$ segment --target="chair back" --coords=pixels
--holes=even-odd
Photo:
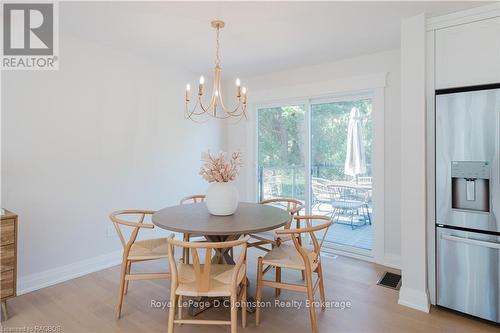
[[[263,204],[271,205],[286,209],[291,215],[298,215],[300,211],[304,208],[304,204],[300,201],[292,198],[271,198],[273,199],[269,199],[261,201],[260,203]]]
[[[331,192],[328,187],[332,184],[328,181],[320,178],[313,178],[312,183],[312,193],[315,200],[318,201],[324,200],[329,201],[331,198]]]
[[[315,263],[319,262],[321,248],[329,228],[332,224],[332,220],[330,217],[321,215],[305,215],[303,216],[294,216],[294,218],[297,222],[298,228],[293,229],[277,230],[275,234],[290,234],[295,247],[300,254],[304,261],[306,269],[310,267],[311,261]],[[302,244],[301,239],[303,234],[307,234],[310,238],[314,248],[311,250],[305,248]],[[312,220],[320,220],[322,223],[318,225],[312,226]],[[323,234],[319,242],[316,233],[323,232]],[[312,251],[314,254],[311,258],[307,253]],[[302,222],[306,223],[305,227],[301,226]]]
[[[119,210],[111,213],[109,217],[114,225],[124,250],[128,251],[135,241],[141,228],[153,229],[155,225],[151,224],[145,223],[145,217],[150,216],[155,212],[151,210]],[[122,232],[121,226],[133,228],[133,229],[128,240],[126,240]],[[132,221],[129,219],[124,218],[128,217],[136,221]]]
[[[180,205],[182,205],[188,203],[193,203],[204,202],[206,198],[206,195],[200,194],[195,194],[197,195],[193,195],[185,197],[180,200]]]
[[[373,180],[371,176],[361,176],[357,178],[357,183],[361,185],[364,185],[370,187],[372,186]]]
[[[187,242],[174,239],[174,233],[167,238],[168,248],[168,254],[171,277],[171,283],[173,288],[176,288],[179,282],[179,272],[178,265],[187,265],[182,263],[177,263],[175,259],[175,247],[186,248],[191,250],[193,262],[190,266],[192,266],[195,273],[196,284],[197,292],[202,293],[207,292],[210,288],[210,274],[212,267],[212,254],[213,250],[240,247],[240,253],[236,262],[232,277],[231,276],[232,285],[236,286],[237,280],[240,270],[245,262],[246,258],[248,236],[236,240],[224,242],[208,242],[204,241],[194,242]],[[201,251],[205,249],[205,253],[203,263],[200,260],[200,256],[199,251]]]
[[[333,200],[340,202],[363,202],[367,201],[368,195],[368,191],[364,189],[349,186],[341,185],[330,185],[328,188],[331,193]]]

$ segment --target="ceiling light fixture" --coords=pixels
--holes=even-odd
[[[185,98],[185,117],[194,121],[198,121],[198,118],[203,117],[207,115],[217,119],[238,118],[242,120],[243,116],[246,120],[247,96],[247,90],[245,87],[241,87],[241,82],[239,78],[236,79],[236,90],[237,106],[233,109],[227,109],[223,102],[221,87],[221,72],[219,52],[220,45],[219,40],[220,29],[222,29],[225,25],[224,21],[218,20],[211,21],[211,26],[216,29],[216,48],[213,84],[211,97],[208,105],[203,104],[202,99],[205,92],[205,77],[200,76],[198,90],[195,106],[190,110],[189,106],[191,89],[191,85],[187,83]]]

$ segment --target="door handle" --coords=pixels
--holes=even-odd
[[[473,245],[491,248],[500,250],[500,243],[489,242],[487,241],[483,241],[471,239],[456,236],[448,235],[441,235],[441,239],[452,241],[460,242],[468,244]]]

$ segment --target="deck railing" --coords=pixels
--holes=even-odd
[[[270,197],[291,197],[301,200],[305,200],[305,190],[304,165],[297,166],[277,167],[269,167],[259,166],[258,171],[258,190],[260,200]],[[344,164],[316,164],[311,167],[311,173],[312,177],[336,181],[352,180],[352,178],[344,174]],[[367,168],[367,174],[371,175],[372,166],[368,163]]]

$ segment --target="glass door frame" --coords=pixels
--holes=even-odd
[[[311,214],[312,192],[312,186],[311,182],[313,169],[312,168],[312,157],[313,149],[311,141],[312,137],[312,126],[311,122],[312,118],[312,105],[354,101],[368,99],[372,100],[372,109],[374,96],[373,91],[366,91],[357,93],[339,94],[334,96],[317,98],[312,98],[308,100],[307,108],[305,112],[306,122],[306,136],[308,140],[306,150],[307,154],[306,163],[306,173],[305,177],[306,181],[306,214]],[[370,250],[332,242],[325,241],[322,249],[326,252],[331,252],[340,251],[371,258],[373,257],[374,247]],[[375,233],[373,228],[372,232],[373,244],[375,244]],[[309,174],[307,176],[307,170],[309,170]],[[372,118],[373,116],[373,109],[372,111]],[[372,213],[374,210],[372,207]]]
[[[372,102],[373,144],[372,160],[373,166],[373,203],[372,207],[373,229],[373,249],[370,251],[363,249],[337,244],[331,247],[324,247],[324,252],[344,255],[382,264],[385,264],[384,249],[385,238],[384,219],[385,212],[384,205],[385,189],[384,164],[385,156],[384,152],[385,124],[384,110],[385,104],[385,76],[384,84],[374,88],[336,93],[317,95],[301,98],[281,98],[268,103],[256,103],[251,107],[255,116],[251,118],[252,133],[248,151],[253,152],[252,156],[253,176],[248,180],[253,182],[248,184],[252,190],[254,200],[258,200],[259,191],[256,191],[258,178],[258,109],[300,104],[305,106],[305,112],[304,127],[306,132],[304,136],[304,163],[305,197],[306,213],[310,215],[312,194],[311,183],[312,178],[311,115],[311,104],[356,100],[370,98]]]

